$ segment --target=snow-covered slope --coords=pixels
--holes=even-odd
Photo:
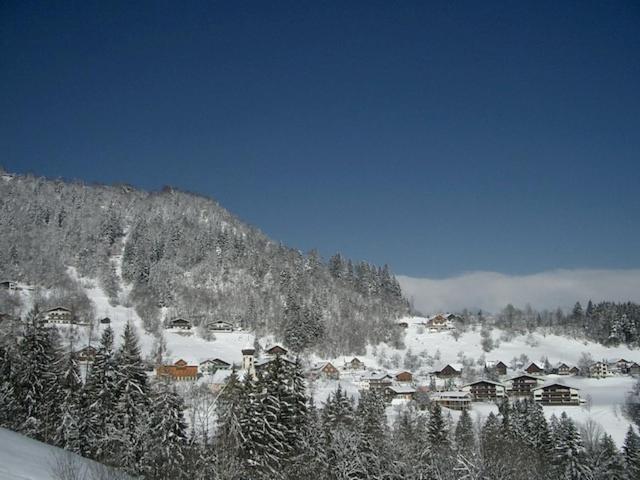
[[[123,479],[127,477],[113,472],[111,476],[98,476],[98,473],[105,473],[106,467],[76,455],[29,438],[6,429],[0,428],[0,480],[61,480],[69,478],[81,478],[92,479],[102,478]],[[67,471],[70,469],[85,472],[85,476],[80,475],[76,477],[62,476],[63,470]]]

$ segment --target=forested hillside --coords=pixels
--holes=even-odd
[[[0,186],[0,278],[45,288],[48,293],[40,298],[42,304],[69,303],[86,320],[92,320],[96,313],[69,276],[68,267],[74,267],[81,277],[96,279],[109,295],[113,304],[132,302],[149,332],[157,330],[166,317],[186,316],[197,326],[211,320],[225,320],[262,334],[272,333],[295,350],[313,349],[335,354],[361,351],[367,343],[385,340],[396,343],[398,333],[393,327],[394,318],[408,312],[408,305],[395,278],[387,267],[377,267],[364,262],[355,263],[337,255],[326,262],[314,251],[307,254],[272,241],[257,229],[243,223],[211,199],[166,187],[160,192],[144,192],[127,185],[107,186],[4,174]]]

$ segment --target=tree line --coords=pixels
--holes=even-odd
[[[117,349],[110,327],[103,330],[96,358],[83,379],[74,355],[62,348],[56,329],[42,326],[35,311],[30,314],[18,343],[3,343],[0,352],[0,425],[147,479],[299,480],[313,478],[324,480],[371,479],[587,479],[628,480],[640,478],[640,436],[630,427],[622,450],[594,423],[578,426],[565,414],[547,421],[541,406],[529,400],[500,403],[498,413],[474,423],[466,410],[455,421],[435,402],[428,403],[425,412],[408,406],[389,417],[385,401],[377,391],[364,391],[357,402],[339,387],[320,406],[308,395],[301,365],[277,357],[255,377],[234,372],[212,406],[215,411],[215,427],[211,433],[188,424],[185,418],[185,400],[171,385],[150,379],[145,371],[134,328],[127,326]]]

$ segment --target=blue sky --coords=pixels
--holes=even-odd
[[[151,190],[166,184],[212,196],[230,210],[278,240],[304,250],[316,247],[326,256],[338,250],[353,258],[391,264],[396,272],[412,276],[444,277],[480,270],[519,275],[559,268],[619,269],[640,267],[640,7],[637,2],[284,2],[55,2],[5,1],[0,6],[0,164],[8,170],[106,183],[127,182]]]

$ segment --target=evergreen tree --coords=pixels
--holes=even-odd
[[[216,404],[217,429],[215,443],[217,476],[222,480],[235,480],[240,478],[241,470],[241,460],[240,456],[242,440],[242,436],[240,422],[241,406],[243,391],[242,385],[235,371],[233,371],[223,389],[219,395]]]
[[[142,453],[140,470],[147,480],[160,480],[168,478],[178,480],[188,477],[185,468],[185,456],[187,445],[187,428],[183,413],[184,409],[184,403],[181,397],[164,383],[159,383],[152,395],[149,419],[149,423],[144,435],[145,446]]]
[[[629,479],[636,479],[640,478],[640,436],[636,434],[632,426],[630,426],[626,435],[623,447],[624,460],[625,462],[627,473]]]
[[[582,441],[573,421],[566,415],[566,412],[562,412],[555,436],[554,463],[556,467],[557,474],[568,480],[578,480],[584,478],[588,471],[583,453]]]
[[[447,450],[449,446],[449,439],[446,425],[442,416],[442,410],[438,402],[432,402],[429,409],[429,418],[427,424],[427,439],[432,452],[441,452]]]
[[[622,457],[617,448],[610,435],[604,434],[601,439],[598,446],[598,451],[595,459],[590,459],[594,462],[593,473],[593,480],[625,480],[625,469]]]
[[[472,421],[468,412],[465,408],[462,412],[455,429],[455,439],[457,448],[465,455],[473,451],[475,446],[475,440]]]
[[[66,364],[63,373],[58,382],[61,393],[61,402],[59,406],[60,414],[60,421],[56,430],[54,441],[55,445],[75,453],[81,453],[81,443],[79,423],[80,423],[81,409],[80,405],[82,382],[80,375],[79,368],[72,347],[66,356]]]

